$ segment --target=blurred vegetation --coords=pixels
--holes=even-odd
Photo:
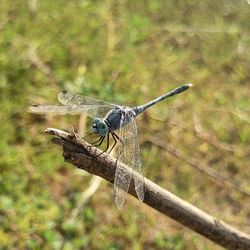
[[[45,127],[55,127],[63,129],[77,128],[79,116],[54,117],[33,115],[26,112],[29,105],[36,103],[57,103],[56,96],[60,90],[65,89],[112,102],[127,105],[142,104],[183,83],[190,82],[196,86],[192,89],[156,106],[138,118],[138,123],[144,171],[146,177],[207,212],[250,234],[250,221],[249,198],[250,188],[249,180],[250,144],[250,5],[246,0],[205,1],[191,0],[128,1],[124,0],[96,1],[85,0],[71,1],[15,1],[1,0],[0,5],[0,100],[1,104],[0,149],[0,249],[160,249],[221,249],[209,241],[128,196],[125,207],[121,212],[117,210],[112,199],[112,186],[103,182],[72,223],[69,222],[74,208],[79,200],[83,191],[87,188],[92,177],[63,162],[61,151],[49,142],[49,137],[43,134]],[[198,171],[187,161],[193,161],[221,175],[234,184],[233,188]],[[182,157],[175,157],[154,141],[178,149]]]

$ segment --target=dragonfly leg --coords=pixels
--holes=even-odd
[[[118,140],[121,142],[123,141],[119,138],[118,134],[117,136],[113,131],[111,134],[115,142],[114,143],[108,153],[108,154],[111,153],[111,152],[117,143],[117,139]]]
[[[92,143],[91,142],[92,146],[100,146],[102,143],[105,137],[106,136],[100,136],[99,139]],[[99,142],[99,144],[95,144],[98,143]]]
[[[121,138],[115,133],[113,131],[113,135],[121,142],[122,145],[123,143],[123,142]]]
[[[113,136],[121,142],[122,142],[122,141],[119,137],[114,131],[113,134],[112,132]]]
[[[107,140],[106,149],[102,152],[106,152],[108,150],[109,146],[109,134],[110,134],[109,132],[107,136]]]
[[[91,148],[96,146],[100,146],[102,143],[105,137],[106,136],[100,136],[98,140],[93,143],[91,144],[93,145],[89,145],[88,148]],[[98,143],[99,142],[99,144],[95,144]],[[97,155],[98,156],[101,154]]]
[[[83,138],[84,140],[90,135],[94,133],[91,132],[87,133]]]
[[[116,144],[118,139],[123,146],[123,141],[122,140],[117,134],[113,132],[112,135],[115,141],[115,144],[114,144],[109,152],[110,153]],[[119,159],[121,155],[119,155],[116,159],[116,166],[118,163]],[[123,148],[122,146],[122,150],[123,152]]]
[[[115,138],[113,131],[111,134],[114,140],[114,143],[111,148],[108,152],[109,155],[117,143],[117,141],[116,136]]]
[[[107,138],[107,142],[106,149],[96,156],[100,156],[101,155],[107,151],[109,147],[109,134],[111,133],[108,133]]]

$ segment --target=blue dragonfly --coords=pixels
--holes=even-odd
[[[58,99],[61,104],[59,105],[34,105],[29,108],[29,111],[33,113],[43,114],[47,113],[62,114],[71,114],[84,113],[93,118],[92,123],[92,132],[98,135],[100,137],[91,145],[100,146],[106,137],[107,141],[106,149],[102,152],[106,152],[110,153],[118,142],[119,147],[117,159],[117,164],[114,182],[114,197],[116,205],[120,210],[124,204],[124,192],[128,192],[132,178],[133,180],[136,193],[139,200],[143,202],[145,193],[144,180],[141,164],[139,144],[137,127],[135,119],[136,117],[150,107],[167,98],[178,94],[190,88],[193,84],[185,84],[143,105],[132,107],[122,106],[87,97],[81,95],[63,91],[58,94]],[[130,167],[131,171],[129,173],[124,170],[124,164]],[[114,142],[110,148],[110,136],[112,137]]]

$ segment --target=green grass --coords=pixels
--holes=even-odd
[[[234,189],[214,183],[211,179],[152,143],[154,137],[159,137],[163,143],[177,148],[185,159],[194,159],[232,180],[242,189],[250,192],[249,179],[250,107],[250,24],[249,20],[250,6],[246,1],[113,1],[0,1],[0,115],[1,119],[0,134],[0,209],[1,217],[0,236],[1,248],[6,249],[190,249],[221,249],[209,241],[129,197],[122,212],[117,210],[112,199],[112,186],[104,182],[80,213],[74,223],[67,223],[83,191],[88,187],[91,176],[78,174],[71,165],[64,163],[59,149],[50,143],[49,138],[42,132],[47,126],[65,129],[78,126],[78,117],[69,116],[65,117],[40,116],[27,113],[27,106],[36,103],[57,103],[56,96],[60,90],[65,89],[112,102],[127,105],[142,104],[183,83],[190,82],[194,84],[194,88],[153,108],[139,118],[138,123],[144,171],[146,177],[209,213],[244,231],[249,233],[249,197],[243,195]]]

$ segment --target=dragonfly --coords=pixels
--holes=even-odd
[[[29,108],[29,112],[40,114],[53,113],[58,115],[84,113],[93,118],[91,127],[93,133],[99,136],[98,140],[92,143],[92,146],[101,146],[106,137],[106,148],[102,151],[110,153],[119,141],[118,155],[116,161],[116,169],[114,181],[114,199],[118,209],[122,209],[125,200],[124,197],[124,192],[127,193],[129,189],[132,180],[133,178],[136,195],[140,201],[144,201],[145,189],[144,178],[142,168],[140,153],[138,134],[135,118],[149,108],[154,105],[170,97],[185,91],[190,88],[193,84],[184,84],[143,105],[133,107],[123,106],[106,102],[101,100],[90,98],[79,94],[75,94],[67,91],[63,91],[58,94],[58,99],[61,104],[57,105],[34,105]],[[129,166],[131,170],[128,174],[123,167],[124,165]],[[110,137],[113,137],[113,144],[110,148]]]

